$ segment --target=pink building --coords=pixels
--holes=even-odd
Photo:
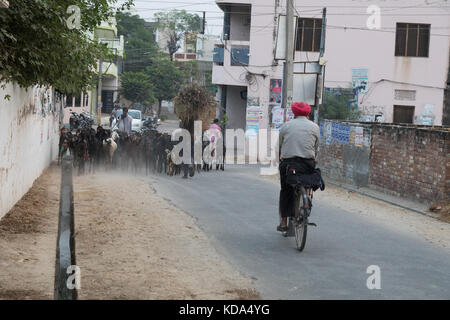
[[[350,92],[365,121],[374,121],[442,125],[444,98],[449,67],[450,7],[448,1],[435,1],[429,4],[423,0],[373,1],[341,0],[326,1],[314,0],[299,0],[295,2],[295,15],[299,17],[296,30],[295,62],[318,61],[322,26],[322,9],[327,8],[324,62],[324,86],[326,90]],[[224,30],[222,39],[216,44],[213,71],[213,83],[220,85],[219,96],[221,107],[218,113],[222,115],[225,109],[229,119],[228,128],[247,128],[246,117],[248,107],[255,106],[260,107],[262,111],[259,128],[269,127],[271,109],[280,102],[277,86],[283,78],[283,60],[275,60],[278,18],[286,13],[284,0],[215,0],[224,13]],[[294,86],[294,91],[301,88]]]

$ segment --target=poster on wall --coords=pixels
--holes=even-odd
[[[332,131],[331,133],[332,137],[332,141],[334,141],[340,144],[343,144],[348,145],[350,140],[350,129],[349,125],[333,122],[332,125]]]
[[[364,68],[353,68],[352,71],[352,87],[359,90],[357,91],[361,94],[367,94],[368,92],[368,87],[369,83],[368,76],[368,69]]]
[[[252,106],[259,106],[260,104],[260,102],[259,97],[248,97],[247,100],[247,106],[251,107]]]
[[[281,127],[284,123],[284,109],[283,109],[280,107],[276,107],[272,109],[272,120],[273,128],[277,131],[279,131]]]
[[[290,122],[289,121],[294,119],[295,116],[294,115],[291,108],[289,106],[286,110],[286,122]]]
[[[280,79],[271,79],[270,82],[270,88],[269,105],[275,105],[279,106],[281,105],[282,97],[282,80]]]
[[[284,123],[284,109],[280,107],[275,107],[277,108],[273,108],[272,113],[272,123],[276,125],[280,125]]]
[[[246,119],[247,129],[246,136],[249,137],[256,137],[258,133],[259,129],[259,122],[262,118],[263,112],[261,107],[259,106],[248,106],[247,109]]]
[[[257,122],[247,122],[247,128],[246,137],[257,137],[257,136],[259,129],[259,123]]]
[[[434,124],[435,117],[434,114],[434,105],[432,104],[426,104],[424,107],[424,111],[420,117],[420,124],[425,125],[430,125],[430,126]]]
[[[262,108],[258,106],[247,107],[247,115],[246,117],[247,121],[253,121],[260,122],[258,121],[262,119]]]
[[[362,147],[364,143],[364,136],[363,127],[355,127],[354,132],[355,133],[354,138],[354,145],[360,147]]]

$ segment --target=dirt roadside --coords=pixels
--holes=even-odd
[[[258,299],[259,295],[252,287],[251,280],[243,277],[220,256],[211,245],[205,234],[197,227],[193,219],[157,196],[147,182],[142,178],[114,173],[101,173],[96,175],[74,176],[76,245],[77,263],[81,270],[81,288],[78,299]],[[0,299],[53,299],[54,269],[60,186],[60,167],[52,166],[36,181],[30,190],[0,222]]]
[[[58,223],[60,180],[59,168],[52,166],[43,173],[35,182],[30,190],[0,221],[0,299],[53,299],[56,245],[56,238]]]

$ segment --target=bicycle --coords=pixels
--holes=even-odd
[[[301,252],[305,248],[306,242],[307,232],[308,226],[318,226],[314,223],[309,222],[309,217],[311,213],[312,202],[313,194],[313,190],[309,188],[310,190],[310,197],[308,197],[305,187],[300,184],[296,184],[294,188],[295,188],[295,217],[288,217],[288,230],[281,233],[285,237],[295,237],[297,249]],[[280,215],[280,221],[281,219],[281,213]]]

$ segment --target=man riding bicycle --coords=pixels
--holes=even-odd
[[[276,229],[281,232],[286,232],[288,229],[287,222],[287,218],[295,216],[295,190],[291,185],[286,183],[287,171],[288,164],[296,164],[302,173],[308,174],[314,171],[315,168],[320,136],[320,130],[318,125],[308,119],[308,117],[311,111],[311,107],[306,103],[302,102],[294,102],[292,105],[292,111],[295,117],[294,119],[286,123],[281,127],[279,136],[280,156],[280,166],[279,164],[281,188],[280,192],[279,205],[281,217],[281,223]]]

